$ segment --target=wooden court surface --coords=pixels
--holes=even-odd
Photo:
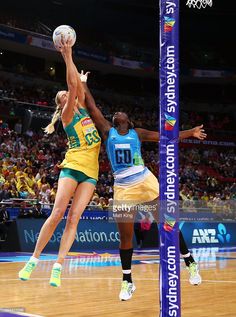
[[[153,317],[159,316],[159,309],[158,264],[141,264],[133,265],[133,276],[137,289],[130,301],[120,303],[118,296],[120,289],[120,279],[121,275],[119,266],[96,267],[92,265],[79,267],[75,266],[70,266],[67,260],[63,273],[62,285],[59,289],[48,285],[52,261],[41,262],[33,273],[31,280],[24,282],[17,279],[17,273],[22,267],[24,263],[0,263],[0,307],[24,307],[26,312],[46,316],[73,316],[90,317],[94,316],[101,317]],[[236,317],[236,252],[225,254],[221,252],[216,259],[204,259],[200,266],[203,283],[199,286],[191,286],[188,281],[188,273],[185,269],[184,263],[181,263],[182,317]]]

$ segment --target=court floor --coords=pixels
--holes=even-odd
[[[46,316],[111,317],[153,317],[159,316],[159,295],[158,278],[159,258],[157,250],[136,251],[134,256],[133,267],[133,278],[137,289],[131,300],[126,302],[119,302],[118,297],[120,286],[120,262],[117,253],[106,251],[82,253],[70,253],[65,263],[63,273],[62,284],[61,288],[52,288],[48,283],[52,265],[55,255],[51,254],[44,254],[40,263],[32,275],[32,279],[25,282],[18,280],[17,274],[30,255],[26,253],[0,253],[0,308],[8,308],[42,316]],[[182,317],[188,317],[196,316],[201,317],[236,317],[236,248],[227,249],[211,248],[193,250],[194,255],[199,264],[203,281],[200,286],[191,286],[188,281],[188,274],[182,261],[181,265]]]

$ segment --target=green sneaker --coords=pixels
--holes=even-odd
[[[61,271],[63,271],[59,268],[53,268],[51,274],[50,282],[49,282],[51,286],[56,287],[60,287],[61,285]]]
[[[197,263],[194,262],[190,264],[189,267],[187,267],[188,270],[190,275],[189,280],[190,284],[193,285],[197,285],[201,284],[202,280],[201,276],[200,276],[198,267]]]
[[[36,263],[32,262],[33,261],[28,261],[22,270],[19,271],[18,275],[21,280],[25,281],[29,280],[31,274],[36,267]]]

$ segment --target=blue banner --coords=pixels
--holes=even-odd
[[[154,65],[148,62],[144,62],[140,61],[130,60],[113,56],[102,52],[87,48],[74,47],[75,55],[79,57],[104,63],[123,67],[133,69],[138,69],[150,72],[154,72]],[[29,31],[16,29],[10,26],[0,25],[0,39],[4,39],[14,41],[19,43],[26,44],[48,50],[56,51],[51,37],[46,35],[38,34]]]
[[[108,221],[104,221],[100,220],[99,222],[92,220],[81,220],[78,226],[76,235],[75,240],[72,246],[71,251],[87,250],[112,249],[118,249],[119,245],[119,235],[116,224]],[[34,248],[39,235],[40,230],[45,220],[41,219],[17,219],[16,222],[21,251],[28,252],[32,252]],[[59,224],[44,251],[58,251],[61,239],[63,234],[66,221],[62,220]]]
[[[93,211],[85,210],[82,215],[81,218],[81,220],[107,220],[109,219],[109,215],[108,211],[103,211],[99,210],[97,211]]]
[[[81,220],[106,220],[110,219],[108,211],[102,210],[96,210],[95,208],[92,210],[86,210],[82,213]],[[20,210],[20,208],[18,207],[9,207],[11,208],[7,208],[7,210],[9,214],[11,220],[13,220],[17,218],[19,214]],[[51,213],[52,209],[50,208],[42,208],[42,210],[48,217]],[[33,210],[33,206],[25,208],[24,209],[26,212],[32,210]],[[68,209],[65,214],[65,218],[66,218],[68,211]],[[32,216],[31,216],[32,218],[34,217]]]
[[[13,29],[11,28],[6,27],[1,25],[0,28],[0,39],[3,39],[12,41],[24,44],[26,44],[27,40],[27,35],[22,33],[13,31]]]
[[[109,56],[104,54],[98,53],[96,51],[81,49],[76,49],[75,51],[77,56],[78,56],[82,58],[86,58],[97,61],[107,63],[109,63]]]
[[[160,177],[159,175],[160,183],[160,317],[172,316],[181,317],[180,300],[180,267],[179,244],[179,237],[178,218],[179,212],[178,207],[179,194],[178,171],[178,148],[179,126],[179,20],[179,0],[160,0]]]
[[[210,247],[225,247],[223,248],[232,247],[236,247],[236,234],[235,236],[236,228],[236,223],[230,222],[207,222],[209,223],[203,222],[183,222],[179,224],[186,242],[189,248]]]

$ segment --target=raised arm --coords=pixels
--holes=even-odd
[[[86,107],[85,102],[85,94],[84,89],[82,83],[80,79],[80,73],[79,73],[75,64],[72,58],[72,67],[76,75],[77,91],[76,96],[78,100],[79,105],[79,109],[80,107],[84,108]],[[63,50],[60,50],[62,55],[65,61],[65,56],[64,52],[61,51]]]
[[[107,120],[106,120],[104,116],[100,110],[96,105],[95,101],[87,85],[87,73],[84,75],[82,70],[81,75],[82,83],[85,93],[85,104],[88,111],[90,115],[96,126],[101,134],[102,138],[105,140],[111,127],[111,123]]]
[[[62,41],[60,50],[65,62],[66,66],[66,78],[68,89],[68,98],[66,103],[62,111],[62,115],[61,116],[63,124],[64,125],[66,125],[70,123],[73,117],[73,113],[75,104],[75,99],[77,95],[77,75],[75,70],[73,61],[72,57],[72,53],[71,40],[66,41],[65,43]]]
[[[192,137],[202,140],[203,140],[206,138],[207,134],[206,135],[204,128],[203,130],[203,125],[199,126],[197,126],[192,129],[188,130],[180,131],[179,134],[179,140],[180,140]],[[141,142],[157,142],[160,140],[160,136],[159,132],[155,131],[150,131],[145,129],[137,128],[135,129],[139,136]]]

